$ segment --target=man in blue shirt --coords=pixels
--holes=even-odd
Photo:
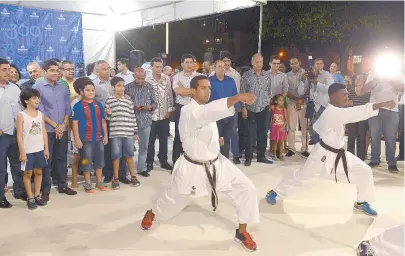
[[[237,90],[235,80],[229,76],[225,76],[225,63],[221,60],[217,60],[215,63],[215,75],[208,78],[211,85],[211,91],[210,102],[216,100],[220,99],[234,96],[237,94]],[[220,140],[221,149],[220,147],[221,154],[228,158],[229,158],[230,145],[230,141],[231,137],[237,134],[237,121],[236,116],[232,116],[218,121],[217,122],[218,129]],[[236,109],[240,108],[239,103],[235,104]]]
[[[19,153],[16,138],[15,125],[17,116],[20,111],[20,106],[19,102],[20,90],[17,85],[10,83],[9,80],[10,67],[9,62],[5,59],[0,59],[0,208],[11,208],[12,206],[5,197],[5,179],[7,172],[7,159],[9,160],[11,172],[14,184],[13,185],[14,197],[17,199],[21,199],[26,200],[26,196],[22,180],[21,171],[21,164],[19,160]]]

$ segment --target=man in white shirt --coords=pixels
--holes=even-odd
[[[125,82],[125,85],[130,83],[134,81],[134,73],[129,70],[128,67],[129,60],[125,58],[121,58],[117,63],[117,68],[119,73],[116,76],[123,78]]]
[[[398,173],[397,162],[395,155],[397,131],[399,122],[398,105],[391,109],[381,109],[378,115],[369,119],[369,127],[371,138],[371,160],[369,164],[372,168],[380,165],[381,146],[381,135],[384,135],[384,139],[386,147],[386,159],[388,163],[388,170],[393,173]],[[370,102],[375,103],[379,103],[384,101],[393,100],[398,104],[399,95],[404,89],[404,79],[403,75],[399,75],[396,77],[384,78],[386,77],[376,76],[372,73],[368,75],[366,83],[361,93],[371,91]]]
[[[183,54],[181,58],[181,64],[183,69],[184,70],[174,76],[172,85],[174,91],[176,95],[176,99],[174,116],[175,124],[175,136],[173,144],[172,156],[173,166],[177,160],[183,152],[182,144],[179,133],[178,127],[180,116],[181,108],[186,105],[191,101],[191,95],[190,82],[192,78],[198,75],[202,75],[199,73],[194,71],[195,59],[191,54]]]
[[[309,181],[320,176],[327,178],[332,178],[337,182],[338,178],[342,178],[356,185],[357,189],[357,199],[354,205],[354,209],[371,216],[377,216],[377,212],[371,208],[369,203],[374,200],[374,187],[373,174],[371,168],[359,158],[344,149],[345,124],[357,122],[378,115],[378,110],[384,107],[389,108],[395,107],[395,103],[390,101],[379,103],[362,105],[348,108],[349,104],[348,93],[344,84],[334,83],[328,89],[328,94],[331,102],[324,111],[314,125],[314,130],[320,135],[321,141],[314,146],[309,157],[303,166],[287,177],[273,190],[269,191],[266,196],[266,201],[272,205],[276,204],[276,197],[284,198],[300,189]]]
[[[329,102],[328,89],[330,85],[334,82],[332,75],[327,71],[323,70],[324,66],[324,62],[322,58],[316,58],[315,61],[314,68],[313,72],[314,76],[309,75],[310,87],[310,97],[314,104],[314,111],[312,116],[310,120],[311,138],[311,144],[317,144],[320,140],[319,136],[316,132],[312,130],[312,126],[317,120],[323,112],[327,106]]]
[[[182,108],[179,129],[184,148],[184,155],[180,157],[174,168],[171,186],[160,195],[152,208],[146,212],[141,224],[142,229],[147,230],[151,228],[155,218],[161,221],[165,221],[179,214],[190,202],[190,195],[197,197],[205,196],[211,193],[211,201],[215,212],[218,204],[217,191],[221,191],[232,198],[237,209],[239,227],[236,231],[235,240],[243,246],[247,251],[255,251],[257,247],[252,237],[246,230],[247,224],[254,224],[259,222],[259,211],[256,190],[252,182],[247,178],[243,172],[230,162],[227,158],[220,154],[220,148],[218,130],[216,122],[224,118],[234,115],[234,104],[238,102],[252,104],[256,97],[251,93],[238,94],[229,98],[225,98],[206,104],[210,97],[210,84],[206,76],[200,75],[192,78],[190,88],[192,96],[191,102]]]

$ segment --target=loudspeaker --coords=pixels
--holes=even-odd
[[[145,61],[145,55],[143,51],[139,50],[132,50],[131,52],[130,50],[129,61],[129,70],[133,72],[134,72],[134,69],[138,67],[141,67]]]
[[[165,53],[158,53],[158,57],[162,59],[163,61],[163,67],[169,64],[170,60],[169,59],[169,55]]]

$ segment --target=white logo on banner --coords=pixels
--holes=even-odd
[[[67,41],[65,37],[63,35],[59,40],[60,43],[63,43]]]
[[[39,18],[39,17],[34,10],[30,16],[32,18]]]
[[[61,21],[66,19],[64,17],[61,13],[60,16],[59,15],[58,20],[62,20]]]
[[[25,52],[29,49],[25,48],[25,46],[23,44],[20,46],[21,47],[16,50],[19,52]]]
[[[45,51],[50,52],[54,52],[55,50],[51,47],[53,46],[49,46],[47,50]]]
[[[45,30],[49,30],[47,31],[53,30],[53,28],[49,23],[45,28]]]
[[[0,13],[1,16],[9,16],[10,14],[5,7]]]

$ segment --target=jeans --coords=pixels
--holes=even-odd
[[[399,117],[398,112],[396,112],[384,109],[380,109],[378,115],[369,119],[369,126],[371,138],[371,163],[380,163],[381,147],[381,136],[383,133],[385,144],[386,158],[389,166],[396,165],[396,159],[395,155],[396,147],[396,138],[398,125],[399,121]]]
[[[173,165],[174,165],[177,160],[184,151],[183,150],[182,143],[180,139],[179,131],[178,127],[180,116],[182,105],[176,103],[175,105],[176,109],[173,114],[174,114],[175,126],[175,137],[173,143],[172,157]]]
[[[147,157],[146,162],[149,164],[153,164],[154,160],[155,152],[155,143],[157,136],[159,139],[159,150],[158,157],[160,162],[167,162],[168,156],[168,135],[170,131],[170,119],[168,118],[166,119],[152,122],[149,139]]]
[[[239,157],[239,152],[240,154],[239,147],[239,136],[238,132],[239,126],[239,113],[237,112],[235,112],[235,116],[234,116],[236,131],[232,136],[231,134],[231,150],[234,158],[235,157]]]
[[[61,139],[56,139],[56,135],[55,132],[48,132],[48,142],[49,154],[48,166],[43,169],[43,176],[41,189],[42,193],[46,194],[50,193],[51,185],[51,177],[53,173],[53,175],[57,181],[57,183],[59,190],[64,189],[68,186],[66,181],[67,175],[66,171],[67,167],[67,161],[68,139],[68,133],[69,132],[65,131]]]
[[[17,196],[24,195],[25,193],[22,178],[21,168],[21,164],[19,160],[19,152],[17,143],[15,135],[2,134],[0,137],[0,199],[4,198],[4,189],[6,184],[5,182],[7,174],[7,159],[9,160],[10,164],[13,181],[13,187],[14,195]]]
[[[347,150],[353,154],[357,155],[360,159],[364,161],[365,160],[366,152],[366,135],[368,128],[368,121],[366,120],[364,121],[357,122],[355,123],[351,123],[347,124],[348,132],[348,143]],[[357,154],[355,154],[355,148],[356,146],[356,150]]]
[[[110,137],[109,142],[111,145],[111,155],[112,159],[120,159],[123,157],[133,157],[134,155],[134,139],[133,135],[128,137],[117,137],[111,138]]]
[[[103,175],[106,182],[110,182],[113,178],[113,173],[112,158],[111,153],[112,155],[111,141],[109,140],[108,144],[104,146],[104,166],[102,170]],[[125,180],[127,176],[128,170],[126,162],[125,157],[121,157],[120,159],[119,172],[119,180]],[[109,121],[107,121],[107,128],[108,132],[110,130],[109,125]]]
[[[320,107],[318,111],[314,113],[313,117],[311,119],[311,124],[313,125],[319,118],[322,114],[325,109],[325,107],[321,106]],[[314,145],[318,143],[321,139],[318,133],[314,132],[316,131],[312,129],[312,135],[311,139]]]
[[[148,148],[150,132],[151,130],[151,126],[142,129],[139,129],[138,133],[139,139],[139,148],[138,155],[137,172],[139,173],[147,171],[146,163]]]
[[[252,139],[256,134],[257,142],[257,158],[261,158],[265,156],[265,152],[267,145],[267,137],[265,133],[267,125],[266,121],[268,120],[267,117],[270,114],[267,106],[263,111],[255,113],[255,112],[248,111],[248,115],[247,122],[245,122],[245,131],[248,135],[248,137],[245,141],[245,153],[246,159],[253,159],[253,143]],[[255,127],[255,129],[252,128]]]
[[[224,141],[224,145],[220,147],[221,154],[227,158],[229,158],[229,154],[231,142],[231,137],[237,134],[236,120],[234,115],[230,117],[226,118],[217,121],[217,125],[219,134],[219,137],[223,137]]]
[[[104,146],[101,140],[96,142],[88,142],[84,143],[82,148],[80,150],[79,148],[80,162],[80,169],[84,172],[91,172],[91,170],[100,169],[104,168]],[[87,162],[82,160],[87,159]]]

